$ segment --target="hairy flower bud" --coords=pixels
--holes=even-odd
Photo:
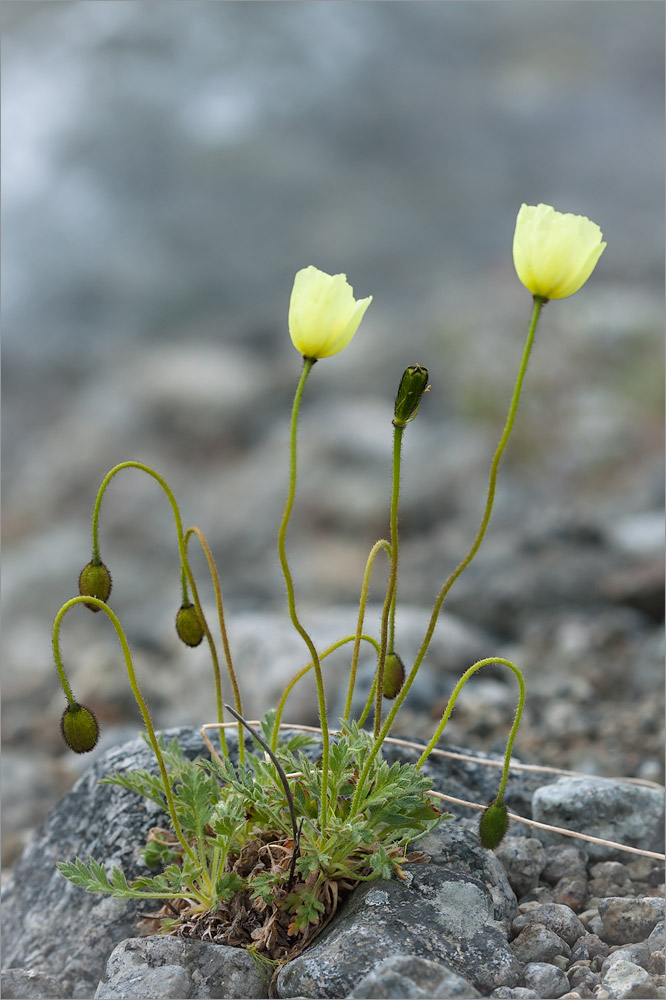
[[[97,743],[99,736],[99,728],[94,712],[75,702],[74,705],[68,705],[61,717],[61,732],[64,740],[71,750],[77,753],[85,753],[91,751]]]
[[[191,647],[196,647],[202,642],[204,635],[204,629],[196,609],[195,605],[186,600],[181,606],[177,613],[176,620],[176,630],[179,637],[185,644]]]
[[[488,849],[495,849],[500,843],[507,832],[509,820],[506,806],[502,804],[498,805],[493,801],[483,812],[480,820],[479,829],[480,838],[482,846]]]
[[[401,380],[395,402],[393,422],[395,426],[403,426],[415,416],[421,399],[428,386],[428,369],[419,365],[413,365],[406,368]]]
[[[383,695],[386,699],[391,700],[397,696],[403,686],[405,678],[405,668],[403,662],[398,654],[394,653],[390,653],[386,655],[383,679]]]
[[[109,571],[101,560],[93,560],[81,570],[78,583],[80,595],[94,597],[106,603],[110,594],[112,586],[112,579]],[[101,610],[97,605],[86,603],[86,607],[95,612]]]

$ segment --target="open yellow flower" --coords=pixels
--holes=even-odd
[[[353,290],[344,274],[330,275],[312,266],[297,271],[295,278],[289,308],[289,332],[294,345],[304,357],[318,359],[334,355],[346,347],[353,337],[373,297],[358,300],[354,299]]]
[[[532,294],[547,299],[560,299],[574,294],[588,279],[606,245],[602,240],[602,233],[599,226],[585,217],[557,212],[550,206],[543,204],[531,207],[523,203],[517,217],[513,246],[514,265],[519,279]]]

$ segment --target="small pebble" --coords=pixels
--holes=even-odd
[[[663,871],[664,865],[659,866],[653,859],[642,856],[636,856],[624,862],[624,865],[628,871],[631,879],[637,881],[645,881],[652,870],[655,869],[655,865],[657,864],[657,871],[660,866]]]
[[[587,856],[584,852],[573,846],[550,846],[545,848],[546,859],[541,875],[542,880],[554,885],[562,878],[568,878],[577,877],[587,879]]]
[[[618,946],[610,951],[609,955],[605,959],[602,965],[601,970],[602,979],[606,975],[607,971],[617,962],[623,960],[634,963],[647,970],[647,965],[650,955],[647,945],[643,942],[622,946]]]
[[[663,975],[666,970],[665,965],[665,954],[664,950],[654,950],[650,955],[646,967],[648,972],[655,975]]]
[[[535,990],[524,987],[505,987],[498,987],[489,994],[490,1000],[540,1000],[540,996]]]
[[[663,919],[653,929],[646,941],[648,948],[651,952],[655,950],[663,950],[666,944],[665,927]]]
[[[581,959],[592,959],[597,956],[604,958],[609,954],[609,945],[603,941],[595,933],[586,932],[574,942],[572,949],[572,962]]]
[[[545,903],[537,906],[517,916],[512,923],[512,930],[519,932],[530,924],[539,923],[553,931],[571,947],[585,932],[584,926],[574,912],[568,907],[561,904],[551,903]]]
[[[592,972],[590,968],[576,965],[571,968],[568,972],[568,978],[570,987],[579,990],[583,986],[592,991],[597,987],[600,981],[599,975]]]
[[[555,885],[552,891],[552,898],[554,902],[570,907],[574,912],[578,912],[582,909],[588,893],[588,884],[585,878],[577,876],[572,877],[568,876],[563,876]]]
[[[531,837],[519,837],[507,836],[502,842],[495,852],[503,866],[512,889],[519,899],[536,886],[546,859],[544,847],[538,839]]]
[[[535,991],[540,998],[548,998],[548,1000],[556,1000],[569,989],[569,982],[564,972],[552,965],[545,963],[528,963],[523,970],[523,979],[526,987]]]
[[[522,930],[510,945],[518,961],[525,964],[531,962],[541,962],[552,963],[553,959],[558,955],[570,956],[570,947],[556,933],[543,925],[538,923],[531,923]]]
[[[649,973],[638,965],[628,961],[620,960],[610,967],[602,980],[601,986],[609,991],[609,995],[618,1000],[629,1000],[629,998],[639,998],[639,1000],[652,1000],[655,996],[656,985]]]
[[[656,925],[664,916],[664,898],[650,897],[635,898],[611,897],[599,901],[599,913],[603,926],[600,936],[610,944],[623,944],[641,941],[647,938]]]

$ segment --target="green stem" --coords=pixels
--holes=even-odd
[[[545,300],[534,295],[534,305],[528,333],[504,429],[491,464],[486,504],[480,527],[468,553],[445,582],[436,600],[425,636],[414,663],[377,737],[358,782],[355,798],[359,800],[372,763],[382,744],[414,680],[429,647],[443,602],[453,584],[473,559],[484,537],[492,510],[495,493],[498,467],[512,430],[540,312]]]
[[[507,743],[500,787],[495,801],[497,805],[501,804],[508,776],[512,749],[521,719],[525,701],[525,686],[522,671],[510,661],[500,657],[489,657],[476,662],[462,676],[452,692],[441,720],[430,741],[415,765],[416,769],[420,769],[439,740],[456,703],[457,698],[468,679],[478,670],[484,666],[495,663],[503,664],[513,671],[518,681],[519,689],[519,695],[514,719]]]
[[[349,682],[343,717],[344,721],[348,722],[350,716],[354,690],[355,686],[361,638],[364,621],[369,585],[370,576],[376,556],[383,547],[391,558],[391,548],[386,540],[381,539],[372,547],[367,560],[362,583],[354,647],[352,657]]]
[[[206,558],[214,589],[221,636],[228,672],[233,691],[236,708],[239,714],[242,714],[242,701],[231,655],[225,621],[221,588],[218,571],[210,548],[203,532],[196,526],[191,526],[185,534],[185,545],[186,549],[190,537],[194,534],[197,538],[202,548]],[[217,656],[213,655],[214,663],[218,717],[218,721],[223,722],[223,707],[221,681]],[[239,751],[240,763],[245,764],[243,725],[239,722]],[[187,565],[188,579],[193,592],[195,603],[199,609],[200,605],[189,563]]]
[[[184,602],[188,601],[185,564],[186,559],[181,516],[173,492],[163,478],[149,466],[135,461],[127,461],[116,466],[109,471],[101,483],[93,509],[92,522],[92,542],[93,562],[100,562],[98,534],[99,530],[99,517],[101,504],[105,491],[111,480],[120,470],[127,468],[136,468],[146,473],[158,482],[169,500],[173,511],[176,527],[181,566],[181,582]]]
[[[394,428],[392,490],[390,517],[390,572],[386,595],[382,613],[380,640],[380,650],[377,669],[377,680],[375,697],[374,738],[378,737],[381,726],[384,672],[388,644],[389,622],[390,614],[397,591],[398,559],[398,524],[397,520],[400,484],[401,453],[402,439],[405,425],[396,424]]]
[[[102,601],[93,597],[80,595],[71,599],[60,608],[54,621],[52,639],[56,667],[70,706],[73,700],[71,689],[65,678],[59,645],[59,633],[61,621],[68,610],[79,603],[92,603],[105,612],[115,627],[123,652],[131,688],[142,715],[148,736],[160,770],[169,812],[176,835],[184,850],[194,862],[198,864],[198,859],[183,835],[176,811],[167,772],[147,705],[142,695],[136,679],[129,647],[124,631],[119,620],[112,610]]]
[[[277,746],[281,721],[287,699],[297,682],[311,670],[313,666],[312,660],[293,676],[285,688],[277,706],[273,734],[271,740],[271,749],[275,752]],[[358,635],[351,635],[337,641],[320,654],[319,658],[322,662],[326,657],[345,644],[358,639]],[[379,652],[379,645],[375,639],[369,635],[361,634],[360,639],[371,643]]]
[[[320,723],[322,734],[322,794],[320,816],[320,824],[322,835],[325,831],[328,812],[328,779],[329,737],[325,694],[320,661],[312,639],[301,623],[297,615],[293,582],[286,554],[286,533],[294,502],[297,470],[297,455],[296,440],[299,409],[306,379],[316,359],[312,358],[304,358],[303,370],[295,394],[292,411],[290,433],[290,473],[288,493],[284,512],[278,534],[278,551],[287,591],[289,613],[293,626],[303,639],[308,649],[315,673]]]

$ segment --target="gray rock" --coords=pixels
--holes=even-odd
[[[514,919],[512,926],[513,932],[519,932],[531,924],[538,923],[553,931],[571,947],[585,932],[584,926],[572,910],[562,904],[550,903],[543,903],[530,908]]]
[[[595,934],[586,931],[573,945],[571,958],[573,963],[580,959],[591,959],[599,955],[605,958],[609,952],[609,945]]]
[[[444,962],[484,993],[499,985],[514,985],[518,980],[519,966],[505,939],[502,923],[495,919],[495,905],[488,889],[481,880],[431,865],[405,865],[410,884],[393,881],[379,881],[360,886],[343,906],[329,926],[307,951],[284,967],[278,976],[278,992],[283,998],[304,994],[321,997],[343,997],[376,965],[377,955],[408,952],[421,957]]]
[[[616,962],[621,960],[628,961],[647,969],[650,953],[646,943],[642,942],[638,942],[633,944],[621,947],[609,954],[605,959],[601,967],[601,974],[603,977],[606,973]]]
[[[452,821],[444,823],[416,842],[415,847],[430,856],[431,863],[464,874],[468,874],[481,879],[488,889],[495,905],[494,914],[496,920],[503,924],[508,931],[511,922],[517,914],[517,902],[502,865],[496,854],[483,848],[480,844],[475,821]]]
[[[564,972],[551,964],[543,963],[528,963],[523,970],[523,979],[526,988],[536,991],[539,997],[555,1000],[568,991],[569,987],[569,982]]]
[[[666,955],[664,949],[654,950],[650,955],[646,967],[651,974],[663,976],[666,970]]]
[[[603,925],[603,932],[600,936],[610,944],[623,944],[645,940],[664,917],[664,899],[656,897],[644,897],[635,899],[620,897],[610,897],[599,901],[599,912]]]
[[[621,960],[612,965],[602,979],[601,986],[609,991],[610,996],[619,1000],[624,1000],[630,998],[640,998],[640,1000],[650,1000],[656,996],[656,985],[651,975],[641,967],[625,960]]]
[[[590,968],[589,964],[580,963],[572,965],[567,971],[568,980],[571,988],[579,991],[583,986],[592,992],[600,983],[600,976]]]
[[[555,885],[552,890],[552,901],[566,906],[575,912],[579,912],[582,908],[588,893],[588,884],[585,878],[563,876]]]
[[[491,1000],[537,1000],[540,995],[536,990],[525,987],[500,987],[490,993]]]
[[[554,931],[539,923],[531,923],[523,929],[511,943],[511,947],[516,957],[521,964],[533,962],[543,962],[550,963],[558,955],[569,957],[571,948]]]
[[[587,860],[588,856],[586,852],[570,843],[560,845],[553,845],[545,847],[545,863],[541,875],[542,879],[552,885],[556,885],[562,878],[578,878],[587,879]]]
[[[536,790],[532,803],[534,820],[570,829],[615,842],[656,851],[663,851],[664,837],[664,796],[661,790],[598,778],[562,778],[556,782]],[[620,855],[615,849],[592,843],[586,843],[586,851],[592,860],[612,860]],[[561,843],[565,838],[542,830],[543,843]]]
[[[144,1000],[203,998],[262,998],[268,996],[267,983],[253,958],[246,950],[193,940],[155,935],[144,938],[135,938],[123,941],[112,952],[107,963],[105,976],[95,994],[95,1000],[124,1000],[129,996],[139,996]]]
[[[655,926],[649,935],[646,942],[650,952],[657,950],[664,949],[666,938],[664,921],[660,920]]]
[[[380,962],[366,975],[360,981],[347,997],[354,998],[396,998],[396,1000],[430,1000],[454,998],[477,998],[481,996],[474,986],[443,963],[438,963],[413,955],[398,954],[390,957]]]
[[[142,739],[138,739],[109,752],[93,764],[48,816],[27,845],[13,875],[3,887],[3,961],[9,966],[26,967],[59,977],[64,996],[90,998],[94,993],[110,952],[119,941],[134,935],[142,902],[115,899],[108,896],[90,894],[66,881],[54,867],[58,860],[93,857],[119,865],[130,879],[146,871],[139,855],[149,828],[160,823],[165,816],[159,807],[121,788],[99,784],[99,779],[108,772],[137,766],[150,768],[154,758]],[[190,743],[202,748],[201,739],[190,732]]]
[[[61,1000],[67,996],[63,989],[63,985],[58,977],[48,974],[29,969],[17,969],[2,971],[0,995],[7,1000],[14,998],[26,998],[26,1000]]]
[[[90,998],[98,984],[111,951],[121,941],[136,935],[137,914],[146,907],[142,901],[126,901],[84,892],[64,879],[55,868],[55,861],[90,857],[119,866],[130,880],[146,872],[140,853],[150,827],[163,823],[165,816],[157,806],[120,787],[99,784],[99,778],[111,771],[141,767],[155,770],[153,755],[141,738],[109,751],[96,760],[50,814],[28,844],[12,876],[3,887],[3,960],[7,968],[57,976],[64,996]],[[453,873],[457,851],[461,870],[469,875],[469,892],[478,899],[485,916],[503,945],[498,953],[513,970],[513,958],[502,936],[515,914],[516,902],[501,866],[493,854],[474,845],[475,832],[468,826],[436,837],[437,859],[448,864],[448,869],[432,867],[442,880],[464,878]],[[488,792],[488,767],[434,757],[427,766],[436,789],[460,788],[462,798],[474,798],[480,788]],[[177,735],[186,755],[207,755],[199,733],[188,728],[165,731],[167,740]],[[518,783],[517,801],[530,799],[529,786]],[[236,738],[234,733],[227,736],[232,757]],[[491,960],[488,973],[490,980],[499,973]],[[414,751],[406,751],[402,759],[415,757]],[[391,749],[391,759],[399,757],[398,750]]]
[[[506,836],[495,851],[505,870],[511,887],[519,899],[536,886],[546,858],[543,846],[539,840],[533,837],[516,837]]]

